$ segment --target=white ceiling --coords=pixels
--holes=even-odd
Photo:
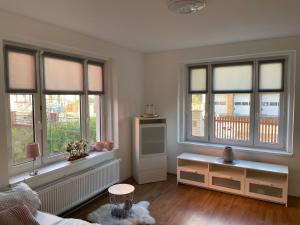
[[[166,0],[0,0],[0,8],[12,12],[20,14],[77,31],[92,36],[123,46],[145,52],[149,52],[207,45],[266,38],[287,36],[300,34],[300,0],[207,0],[207,7],[198,14],[190,15],[178,15],[168,11],[166,4]]]

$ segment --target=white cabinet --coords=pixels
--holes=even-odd
[[[167,176],[167,166],[166,162],[167,158],[166,153],[166,118],[151,118],[135,117],[133,121],[133,175],[135,180],[140,184],[159,181],[166,180]]]
[[[233,164],[224,164],[221,158],[204,155],[187,153],[183,153],[177,157],[177,182],[187,184],[198,186],[220,191],[246,196],[263,200],[270,201],[287,205],[288,187],[288,166],[242,160],[238,160]]]

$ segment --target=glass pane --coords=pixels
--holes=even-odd
[[[80,95],[46,95],[46,103],[47,125],[47,140],[48,154],[51,155],[65,152],[66,146],[69,142],[73,142],[81,138],[80,113]]]
[[[75,92],[73,91],[83,92],[83,64],[79,62],[49,57],[44,57],[44,63],[45,85],[45,89],[48,91],[70,91]]]
[[[250,63],[250,65],[242,65],[222,66],[218,66],[214,67],[213,72],[213,91],[248,91],[252,90],[252,71],[253,67]]]
[[[205,108],[206,102],[206,94],[192,94],[192,103],[191,107],[192,119],[192,136],[202,137],[205,136],[205,122],[206,112]]]
[[[31,90],[36,89],[36,85],[35,64],[35,56],[31,54],[18,52],[10,51],[8,53],[8,65],[9,87],[10,89],[25,90]]]
[[[262,93],[264,94],[260,94],[260,102],[259,135],[259,142],[270,143],[274,144],[278,143],[279,132],[279,128],[280,106],[280,93]]]
[[[17,164],[25,162],[31,160],[26,158],[26,152],[25,150],[28,143],[34,142],[33,119],[33,106],[32,95],[24,94],[10,94],[10,102],[11,124],[12,146],[13,164]]]
[[[207,68],[192,68],[190,72],[190,91],[206,91],[207,87],[207,80],[206,82],[207,76]]]
[[[89,139],[89,143],[92,144],[96,142],[101,140],[101,96],[97,95],[89,95]]]
[[[141,151],[142,155],[155,154],[164,153],[165,151],[165,128],[163,127],[142,127],[141,134],[141,141],[142,139],[141,147]]]
[[[89,91],[93,91],[102,92],[103,90],[103,75],[102,66],[98,65],[90,64],[88,64],[88,89]]]
[[[272,63],[261,63],[259,66],[259,72],[260,70],[259,79],[259,89],[262,90],[281,90],[282,88],[282,84],[283,78],[282,80],[283,74],[283,63],[281,62],[276,62]]]
[[[251,94],[214,94],[214,134],[215,138],[220,139],[229,140],[244,141],[248,141],[250,137],[250,110]]]

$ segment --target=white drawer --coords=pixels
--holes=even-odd
[[[274,185],[269,184],[269,185],[261,183],[262,182],[252,182],[248,180],[246,180],[245,191],[247,196],[260,199],[265,200],[282,203],[287,203],[287,187],[282,187]]]
[[[165,168],[167,163],[167,160],[165,155],[163,155],[158,156],[144,157],[140,158],[140,162],[139,169],[142,170],[149,170],[156,169]]]
[[[139,184],[155,182],[159,181],[163,181],[167,179],[167,174],[166,167],[164,168],[156,169],[140,171],[138,177],[139,177],[138,182]]]
[[[184,183],[202,187],[208,187],[208,173],[204,171],[193,171],[177,169],[177,179],[178,183]]]
[[[222,175],[210,173],[209,176],[209,187],[216,190],[232,193],[237,194],[244,194],[244,188],[245,182],[243,177],[233,177],[225,175],[222,176]]]

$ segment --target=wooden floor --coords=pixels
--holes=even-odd
[[[176,185],[176,176],[170,174],[167,181],[141,185],[137,185],[132,181],[136,187],[135,196],[135,202],[142,200],[146,200],[151,203],[150,210],[151,214],[156,220],[158,225],[256,225],[300,225],[300,198],[289,197],[289,206],[286,208],[285,206],[247,198],[218,192],[180,184]],[[108,197],[106,193],[104,196],[99,197],[88,204],[68,215],[68,217],[86,219],[87,214],[98,208],[100,206],[108,202]]]

